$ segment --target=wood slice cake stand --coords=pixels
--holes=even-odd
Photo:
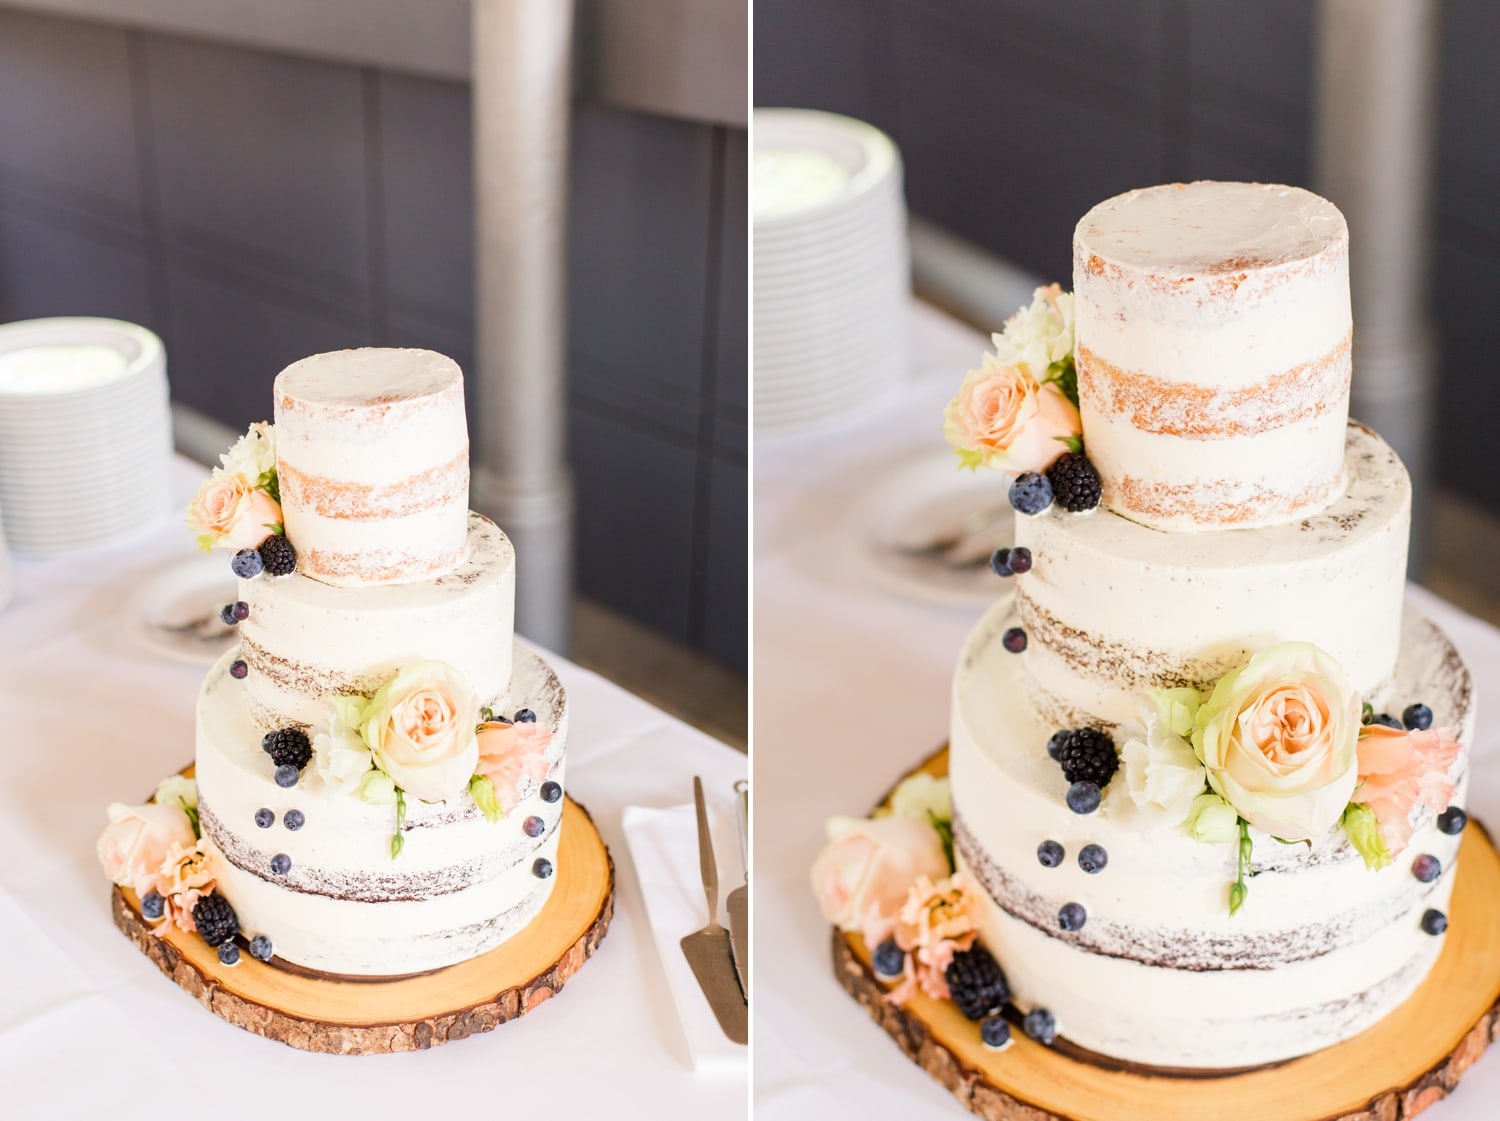
[[[875,977],[869,950],[858,935],[834,932],[833,959],[838,981],[894,1039],[903,1052],[949,1090],[971,1112],[990,1121],[1162,1121],[1179,1118],[1212,1118],[1216,1121],[1396,1121],[1412,1117],[1451,1092],[1464,1072],[1500,1034],[1500,855],[1485,832],[1472,822],[1462,841],[1445,942],[1439,961],[1421,987],[1393,1013],[1352,1039],[1303,1058],[1245,1072],[1174,1077],[1161,1072],[1107,1066],[1036,1043],[1015,1028],[1011,1047],[997,1053],[982,1046],[977,1024],[966,1019],[950,1001],[936,1001],[919,993],[899,1009],[883,1000],[889,986]],[[917,769],[940,777],[947,774],[946,748]]]
[[[238,964],[228,968],[199,936],[174,929],[160,937],[141,915],[135,892],[114,887],[112,908],[115,925],[171,979],[216,1015],[250,1032],[303,1050],[342,1054],[380,1053],[423,1049],[486,1031],[524,1014],[555,994],[592,954],[606,933],[613,912],[614,874],[612,858],[586,810],[569,799],[564,804],[555,886],[542,911],[521,931],[487,954],[429,973],[389,979],[336,977],[288,967],[277,959],[265,964],[243,953]]]

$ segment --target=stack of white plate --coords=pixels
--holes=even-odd
[[[805,110],[757,109],[754,116],[753,214],[754,246],[754,418],[757,432],[772,433],[834,424],[866,412],[907,377],[910,363],[908,338],[909,252],[900,157],[890,138],[868,124],[837,115]]]
[[[170,503],[169,470],[172,444],[164,350],[159,337],[145,328],[111,319],[55,318],[0,324],[0,516],[10,547],[18,553],[51,553],[118,542],[162,517]]]

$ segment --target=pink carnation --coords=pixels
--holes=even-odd
[[[1373,724],[1362,726],[1358,742],[1358,785],[1352,800],[1367,806],[1375,815],[1382,839],[1393,857],[1408,847],[1413,831],[1411,812],[1419,803],[1437,813],[1447,808],[1455,787],[1448,775],[1461,747],[1450,730],[1409,731]]]
[[[493,722],[482,725],[477,735],[479,754],[476,772],[492,782],[497,801],[505,814],[511,812],[520,801],[520,782],[525,778],[538,782],[546,778],[549,768],[546,754],[552,739],[552,732],[534,722],[508,724]]]
[[[933,999],[947,999],[951,994],[946,981],[946,971],[955,954],[969,949],[977,937],[980,917],[978,901],[962,873],[935,882],[923,875],[912,886],[894,924],[894,940],[906,953],[904,979],[885,999],[895,1004],[903,1003],[918,989]]]

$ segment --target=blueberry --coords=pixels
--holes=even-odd
[[[1066,802],[1069,809],[1078,814],[1090,814],[1098,809],[1102,799],[1102,791],[1097,784],[1085,780],[1073,783],[1069,787],[1066,794]]]
[[[540,879],[545,879],[550,877],[554,871],[552,863],[547,858],[538,858],[533,865],[533,872],[536,877]]]
[[[1056,732],[1050,737],[1047,746],[1049,757],[1056,761],[1060,761],[1060,752],[1070,734],[1069,730],[1064,729]]]
[[[561,799],[562,795],[562,787],[556,781],[549,781],[542,784],[540,791],[540,795],[543,801],[549,803],[555,803]]]
[[[1092,843],[1083,847],[1078,856],[1078,864],[1085,873],[1094,874],[1103,870],[1108,862],[1108,854],[1102,845]]]
[[[1081,929],[1085,924],[1087,917],[1085,907],[1075,902],[1071,902],[1064,905],[1058,912],[1058,921],[1059,929],[1066,932],[1072,932]]]
[[[1048,868],[1058,867],[1063,861],[1065,854],[1063,846],[1055,840],[1045,840],[1037,847],[1037,857],[1041,865]]]
[[[1026,1014],[1023,1020],[1023,1029],[1030,1038],[1044,1045],[1049,1045],[1053,1043],[1057,1035],[1055,1020],[1050,1012],[1042,1008],[1037,1008]]]
[[[982,1021],[980,1027],[981,1042],[988,1048],[996,1050],[1003,1049],[1011,1044],[1011,1031],[1009,1025],[1001,1015],[991,1015]]]
[[[247,579],[252,578],[261,573],[264,567],[260,554],[256,549],[246,548],[235,553],[231,561],[231,569],[237,576]]]
[[[221,610],[220,617],[221,621],[228,626],[234,626],[238,621],[234,615],[234,604],[226,604]]]
[[[1414,703],[1403,710],[1401,719],[1405,727],[1410,730],[1426,730],[1430,728],[1433,720],[1433,715],[1429,707],[1420,703]]]
[[[1000,577],[1009,577],[1014,574],[1009,561],[1011,550],[1007,548],[998,548],[992,555],[990,559],[990,566],[993,573]]]
[[[529,709],[524,708],[517,711],[512,722],[515,723],[535,723],[537,718],[533,711]]]
[[[1437,817],[1438,828],[1446,835],[1457,835],[1463,831],[1468,821],[1467,814],[1461,807],[1450,807]]]
[[[290,871],[292,864],[291,859],[286,853],[279,853],[274,855],[270,862],[270,869],[274,874],[281,875],[285,875]]]
[[[535,838],[542,836],[546,831],[546,825],[542,818],[535,816],[528,816],[523,823],[523,830],[528,837]]]
[[[153,921],[160,919],[163,915],[165,910],[165,901],[162,895],[155,891],[151,891],[140,898],[140,912],[147,919]]]
[[[248,670],[247,662],[237,659],[231,663],[229,670],[230,676],[237,680],[242,680],[247,676]]]
[[[271,940],[263,935],[258,935],[250,940],[249,951],[252,957],[260,961],[269,961],[273,955],[273,946]]]
[[[1441,863],[1438,858],[1430,854],[1421,854],[1414,859],[1411,868],[1412,874],[1419,882],[1430,883],[1436,880],[1441,874]]]
[[[1426,933],[1433,936],[1441,935],[1446,931],[1448,924],[1447,916],[1442,912],[1435,909],[1427,909],[1421,919],[1421,929]]]
[[[1003,646],[1009,652],[1019,654],[1027,648],[1027,635],[1024,629],[1017,627],[1012,627],[1005,631],[1003,638]]]
[[[1011,549],[1008,562],[1011,572],[1016,575],[1023,574],[1031,570],[1032,566],[1032,555],[1029,548],[1018,546]]]
[[[273,811],[268,808],[259,808],[254,815],[254,820],[256,825],[261,828],[270,828],[276,818]]]
[[[220,963],[226,966],[236,966],[240,960],[241,952],[237,944],[231,941],[220,945],[218,949],[218,956]]]
[[[247,619],[250,613],[250,608],[247,602],[243,601],[237,601],[228,607],[234,623],[238,623]]]
[[[905,953],[894,941],[888,939],[877,946],[873,956],[873,967],[878,977],[891,978],[899,976],[904,972],[905,962]]]
[[[1390,714],[1385,713],[1381,713],[1373,716],[1369,723],[1373,725],[1381,725],[1400,730],[1403,727],[1400,721]]]
[[[300,829],[305,823],[305,817],[302,811],[296,809],[292,809],[287,811],[283,818],[283,824],[288,830],[295,831]]]
[[[1017,477],[1009,489],[1009,499],[1013,508],[1023,514],[1032,515],[1040,513],[1052,504],[1054,496],[1052,485],[1045,475],[1035,472],[1026,472]]]
[[[290,764],[282,764],[275,769],[274,778],[277,785],[284,788],[290,788],[297,785],[301,773],[300,769]]]

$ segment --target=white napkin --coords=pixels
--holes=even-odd
[[[652,932],[696,1072],[745,1076],[748,1047],[733,1043],[724,1035],[680,947],[681,938],[703,927],[707,921],[707,903],[701,879],[695,806],[686,804],[663,809],[629,805],[623,812],[622,824],[642,891]],[[732,815],[715,813],[711,805],[709,815],[720,888],[718,921],[728,929],[722,902],[730,890],[745,882],[737,826]]]

